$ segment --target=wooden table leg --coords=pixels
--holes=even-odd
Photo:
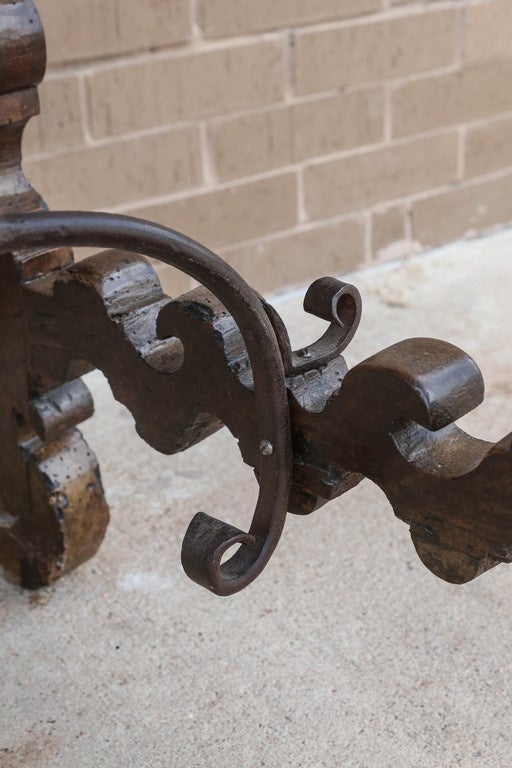
[[[72,251],[64,248],[48,252],[33,250],[0,255],[0,563],[9,575],[30,588],[50,583],[94,554],[103,537],[109,519],[96,460],[79,433],[73,427],[92,413],[92,403],[84,385],[76,381],[63,385],[55,412],[56,423],[51,435],[44,442],[34,429],[34,410],[39,398],[47,394],[51,402],[52,390],[64,383],[38,380],[32,370],[22,294],[23,285],[34,284],[73,262]],[[27,121],[39,112],[37,85],[44,76],[46,55],[43,30],[33,0],[0,1],[0,214],[29,212],[45,209],[44,203],[25,178],[21,168],[21,137]]]

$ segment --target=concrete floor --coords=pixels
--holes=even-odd
[[[157,455],[136,437],[129,414],[114,402],[101,375],[88,377],[97,403],[97,415],[83,430],[99,457],[113,518],[98,557],[54,587],[32,594],[0,581],[1,663],[0,768],[160,768],[275,768],[500,767],[512,765],[512,618],[507,607],[512,588],[512,570],[502,565],[463,588],[437,581],[417,560],[405,526],[395,518],[383,494],[368,481],[307,519],[290,517],[278,550],[264,574],[248,590],[232,598],[216,598],[187,580],[179,564],[180,543],[189,520],[198,509],[207,511],[246,524],[257,492],[251,471],[242,465],[233,439],[223,431],[185,454],[170,458]],[[509,432],[512,359],[509,310],[512,281],[512,230],[353,276],[364,297],[364,321],[347,355],[350,365],[401,338],[413,335],[435,336],[457,343],[476,358],[488,382],[487,402],[465,420],[465,426],[481,437],[495,440]],[[275,301],[298,344],[313,340],[317,323],[304,318],[298,295]]]

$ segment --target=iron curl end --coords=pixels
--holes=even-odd
[[[197,513],[192,520],[186,532],[182,547],[181,559],[184,570],[193,581],[219,595],[227,595],[240,590],[246,584],[240,585],[240,581],[245,582],[247,573],[254,561],[255,537],[204,513]],[[226,563],[222,564],[223,559],[227,552],[238,544],[241,548]]]
[[[308,345],[293,351],[287,329],[277,311],[268,303],[261,299],[275,332],[284,364],[286,376],[291,377],[303,374],[310,370],[322,368],[328,362],[340,356],[353,338],[358,328],[362,313],[362,301],[359,291],[355,286],[332,277],[322,277],[313,282],[307,290],[303,304],[305,312],[328,322],[329,326],[320,338]]]

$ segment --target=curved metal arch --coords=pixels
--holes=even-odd
[[[0,219],[0,254],[38,247],[49,249],[64,246],[110,248],[127,250],[151,257],[179,269],[197,280],[214,293],[234,318],[245,341],[253,373],[259,431],[258,442],[261,446],[260,490],[250,529],[246,534],[230,525],[202,513],[197,514],[190,523],[183,542],[182,560],[185,571],[193,580],[220,595],[229,595],[241,590],[255,579],[265,567],[280,538],[287,512],[292,473],[291,432],[283,363],[276,334],[258,296],[236,272],[212,252],[187,236],[163,226],[130,217],[105,213],[54,212],[5,216]],[[226,551],[236,544],[241,544],[239,549],[226,563],[221,562]]]

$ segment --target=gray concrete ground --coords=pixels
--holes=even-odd
[[[233,439],[224,431],[185,454],[170,458],[157,455],[135,436],[130,415],[114,402],[100,374],[88,378],[97,403],[97,415],[83,430],[99,456],[112,513],[110,529],[97,557],[55,587],[32,595],[6,582],[0,583],[1,660],[0,761],[1,768],[106,768],[112,766],[146,768],[271,768],[504,767],[512,764],[512,618],[507,607],[512,588],[512,570],[502,565],[463,588],[447,585],[430,574],[417,559],[405,526],[395,519],[383,494],[368,482],[307,519],[290,517],[277,553],[259,581],[234,598],[216,598],[187,580],[179,564],[180,543],[190,517],[199,509],[247,525],[256,493],[252,472],[241,464]],[[347,356],[351,365],[394,341],[413,335],[435,336],[454,342],[470,352],[481,366],[489,386],[486,402],[464,422],[477,435],[495,440],[510,431],[511,407],[510,291],[512,286],[512,230],[489,237],[353,276],[364,298],[364,320]],[[298,295],[276,301],[297,342],[312,341],[318,325],[303,315]]]

